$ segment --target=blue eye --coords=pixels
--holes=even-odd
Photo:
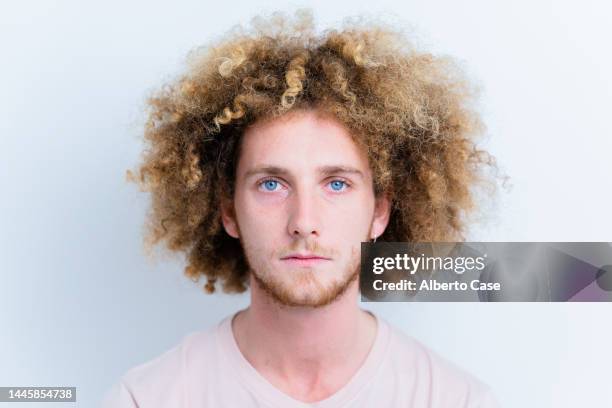
[[[278,184],[278,181],[274,180],[267,180],[262,183],[262,186],[263,184],[265,190],[268,191],[274,191],[276,188]]]
[[[346,184],[344,181],[340,180],[335,180],[330,183],[333,191],[342,191],[342,188],[347,185]]]

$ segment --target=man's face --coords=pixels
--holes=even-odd
[[[223,222],[227,232],[240,240],[254,278],[269,295],[284,305],[293,306],[321,306],[336,300],[358,276],[360,260],[360,243],[383,233],[388,221],[389,207],[386,199],[376,202],[373,190],[373,181],[366,154],[361,150],[341,123],[332,118],[318,118],[313,111],[298,111],[276,120],[258,123],[247,130],[243,137],[240,158],[237,164],[233,215],[231,210],[223,209]]]

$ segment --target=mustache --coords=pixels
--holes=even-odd
[[[288,257],[288,256],[297,252],[307,252],[319,257],[329,258],[333,258],[337,255],[337,251],[323,246],[316,241],[299,241],[297,240],[292,242],[290,246],[278,250],[276,255],[280,258]]]

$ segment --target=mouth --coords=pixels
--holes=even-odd
[[[282,262],[288,265],[295,266],[300,266],[305,267],[319,265],[330,261],[332,259],[314,255],[301,255],[295,254],[297,255],[291,255],[280,259]]]

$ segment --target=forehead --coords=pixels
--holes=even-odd
[[[356,167],[367,173],[368,163],[367,155],[363,150],[354,140],[349,130],[338,120],[330,116],[321,116],[312,111],[298,111],[281,117],[258,123],[246,130],[243,137],[239,165],[239,172],[249,170],[245,167],[255,166],[263,164],[280,166],[288,168],[308,168],[329,165],[342,165]]]

